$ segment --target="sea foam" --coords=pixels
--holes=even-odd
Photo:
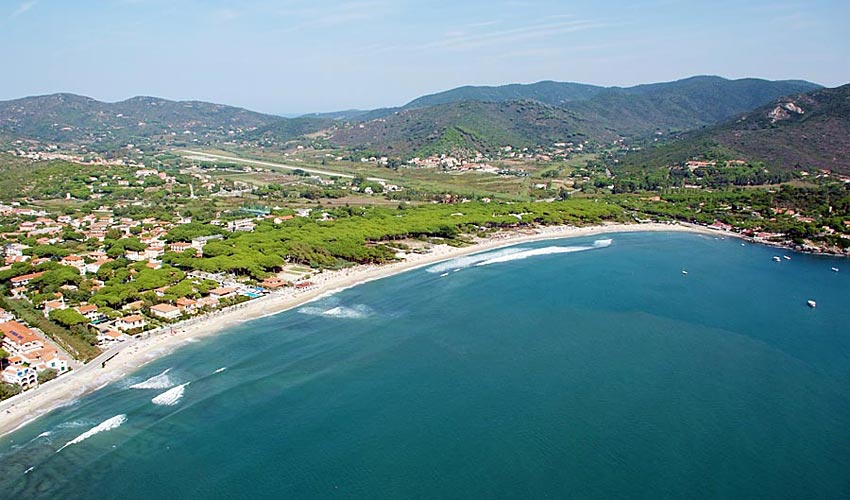
[[[300,314],[348,319],[361,319],[371,316],[372,312],[371,308],[365,305],[356,305],[352,306],[337,306],[327,309],[320,307],[313,306],[303,307],[299,310]]]
[[[163,371],[163,372],[144,381],[130,386],[133,389],[164,389],[172,387],[174,384],[168,375],[168,373],[171,369],[170,368]]]
[[[498,256],[476,263],[475,266],[482,266],[521,260],[536,256],[558,254],[579,252],[591,250],[598,248],[603,248],[611,245],[612,241],[611,239],[596,240],[591,246],[552,246],[521,251],[513,254]]]
[[[518,253],[527,249],[514,247],[495,251],[461,257],[437,264],[426,269],[430,273],[441,274],[450,271],[457,271],[491,259]]]
[[[57,452],[61,451],[65,448],[71,445],[77,444],[97,434],[115,429],[121,426],[127,419],[126,415],[121,414],[110,418],[102,422],[96,426],[78,436],[61,447]]]
[[[185,391],[185,387],[189,384],[188,382],[174,387],[151,399],[152,404],[164,406],[173,406],[179,403],[183,396]]]

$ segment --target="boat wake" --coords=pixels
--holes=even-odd
[[[188,382],[174,387],[151,399],[151,403],[162,406],[173,406],[179,403],[183,396],[185,391],[185,387],[189,384]]]
[[[348,319],[361,319],[366,318],[372,315],[372,309],[365,305],[355,305],[350,307],[342,306],[338,306],[327,309],[313,306],[303,307],[299,309],[299,313],[308,315]]]
[[[164,389],[172,387],[174,384],[168,375],[168,373],[171,369],[170,368],[163,371],[163,372],[144,381],[130,386],[131,389]]]
[[[126,415],[120,414],[106,420],[89,430],[81,434],[61,447],[56,453],[57,453],[69,446],[80,443],[93,436],[100,433],[112,430],[121,426],[127,419]]]

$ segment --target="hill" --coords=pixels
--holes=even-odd
[[[241,108],[196,101],[173,101],[151,97],[136,97],[116,103],[107,103],[72,94],[53,94],[0,102],[0,133],[11,136],[61,142],[118,142],[140,137],[150,137],[174,134],[197,135],[239,133],[276,122],[279,117],[252,112]]]
[[[779,98],[768,104],[715,127],[683,135],[667,144],[663,144],[626,159],[627,163],[637,165],[655,165],[679,163],[689,159],[708,155],[729,157],[736,156],[752,161],[760,161],[777,168],[788,169],[803,167],[825,168],[850,174],[850,84],[835,88],[821,90]]]
[[[673,82],[651,84],[625,88],[611,88],[602,90],[590,99],[567,104],[567,108],[597,122],[602,126],[614,129],[624,136],[635,136],[648,135],[658,131],[667,133],[688,130],[720,123],[740,114],[766,104],[782,96],[800,93],[822,88],[818,85],[799,80],[775,81],[756,79],[729,80],[712,76],[699,76]]]
[[[461,151],[493,151],[505,145],[523,147],[589,139],[614,139],[617,135],[612,131],[601,129],[570,111],[533,101],[515,101],[499,103],[471,101],[456,103],[451,103],[399,111],[386,117],[363,123],[348,123],[339,125],[328,134],[330,142],[341,147],[360,149],[404,156],[436,154]]]
[[[438,93],[420,97],[403,106],[404,110],[465,101],[502,102],[511,101],[532,100],[553,106],[562,106],[572,101],[589,99],[602,91],[605,87],[569,82],[543,81],[531,84],[512,84],[500,86],[465,86]]]

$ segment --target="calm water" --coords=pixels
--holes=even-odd
[[[523,245],[521,249],[579,246],[573,253],[491,254],[488,266],[466,261],[419,270],[351,289],[287,313],[265,318],[187,347],[0,440],[0,489],[4,498],[391,498],[504,498],[519,499],[602,498],[850,498],[850,261],[794,254],[791,261],[772,262],[776,250],[702,236],[675,234],[617,234],[609,247],[588,238]],[[805,306],[809,298],[817,300],[817,310]]]

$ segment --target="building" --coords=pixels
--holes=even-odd
[[[191,314],[197,309],[198,305],[197,301],[184,297],[180,297],[176,302],[177,307],[185,314]]]
[[[209,291],[209,296],[219,300],[235,297],[236,293],[236,289],[231,287],[221,287]]]
[[[174,320],[179,318],[182,314],[180,308],[172,305],[163,303],[164,304],[158,304],[150,307],[151,314],[156,317],[168,320]]]
[[[140,329],[144,328],[147,324],[144,318],[140,315],[129,315],[131,316],[126,316],[117,320],[115,326],[122,331],[126,331]]]
[[[7,366],[2,372],[2,378],[5,383],[16,384],[20,386],[24,389],[28,389],[38,385],[37,378],[37,374],[35,370],[21,365],[16,366]]]
[[[31,329],[15,321],[9,321],[4,323],[0,324],[0,330],[3,334],[2,345],[3,349],[12,354],[20,354],[30,352],[44,348],[44,342]]]

